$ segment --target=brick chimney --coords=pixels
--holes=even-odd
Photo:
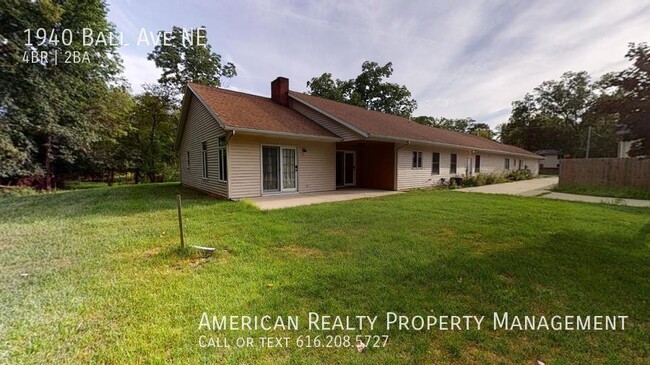
[[[282,77],[277,77],[271,84],[271,99],[275,102],[283,106],[289,106],[289,99],[288,95],[289,87],[289,82],[288,78]]]

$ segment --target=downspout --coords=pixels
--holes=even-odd
[[[411,144],[411,141],[406,140],[401,146],[395,148],[394,169],[394,190],[397,191],[398,189],[398,156],[399,150]]]
[[[231,130],[231,132],[227,138],[226,141],[226,145],[228,145],[233,136],[237,133],[236,132],[235,130]]]
[[[236,133],[236,131],[232,130],[226,140],[226,148],[227,170],[227,186],[228,190],[226,199],[230,199],[231,193],[231,179],[232,181],[231,172],[231,165],[232,165],[229,160],[230,160],[231,154],[230,147],[230,143],[229,143],[232,138]]]

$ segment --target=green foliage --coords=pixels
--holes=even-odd
[[[173,90],[160,85],[145,85],[145,91],[135,97],[135,106],[132,117],[132,131],[125,136],[121,143],[135,153],[132,171],[136,174],[136,182],[141,181],[141,177],[145,177],[151,182],[164,181],[169,166],[176,166],[177,158],[174,144],[179,115],[178,107]]]
[[[230,62],[222,64],[222,56],[212,51],[211,45],[207,41],[207,30],[203,27],[188,30],[184,35],[182,27],[174,26],[167,37],[167,44],[163,43],[164,31],[159,31],[159,38],[160,42],[148,56],[148,60],[153,60],[158,68],[162,68],[162,75],[158,81],[162,85],[171,89],[180,94],[188,83],[194,82],[210,86],[221,86],[221,78],[231,78],[237,75],[235,65]]]
[[[392,76],[393,70],[391,61],[382,67],[377,62],[365,61],[362,65],[362,72],[356,78],[345,81],[339,79],[333,80],[331,73],[325,73],[308,81],[307,86],[309,94],[362,107],[366,109],[405,117],[409,117],[416,108],[417,104],[406,86],[388,82],[383,80]]]
[[[621,125],[619,136],[624,140],[633,142],[629,152],[629,156],[650,156],[650,48],[646,42],[637,44],[631,43],[626,57],[633,63],[629,68],[617,74],[612,75],[606,80],[605,85],[616,89],[616,93],[608,95],[597,103],[597,111],[603,113],[612,118],[618,118]]]
[[[511,182],[513,181],[528,180],[534,177],[531,171],[527,169],[523,169],[521,170],[513,170],[505,172],[481,173],[470,176],[467,176],[462,179],[462,187],[471,187],[488,185]]]
[[[471,118],[437,118],[430,116],[420,116],[412,118],[413,122],[438,128],[446,129],[462,133],[475,135],[490,139],[494,139],[494,133],[491,129],[490,126],[485,123],[479,123]]]
[[[532,151],[549,148],[558,150],[567,156],[582,157],[586,155],[586,143],[589,126],[592,128],[589,157],[616,157],[616,135],[618,119],[614,115],[603,113],[599,105],[611,99],[618,99],[617,94],[609,89],[608,81],[612,75],[605,75],[598,81],[592,82],[587,72],[565,72],[559,80],[545,81],[521,100],[513,102],[513,109],[508,123],[499,126],[502,142],[518,146]]]
[[[0,152],[3,161],[0,165],[0,178],[10,178],[23,175],[45,175],[44,187],[52,187],[52,178],[63,165],[75,163],[88,149],[91,143],[100,139],[96,121],[97,106],[108,90],[108,83],[114,81],[121,69],[121,64],[115,45],[98,43],[82,44],[81,28],[93,29],[93,34],[114,32],[114,26],[106,20],[106,3],[100,0],[73,0],[64,2],[44,1],[12,1],[3,4],[0,16],[0,80],[0,118],[3,125],[0,129]],[[61,58],[68,51],[87,52],[91,62],[67,63],[35,63],[22,61],[23,53],[32,51],[45,52],[52,58],[56,52]],[[62,42],[44,42],[40,44],[32,37],[32,45],[25,45],[27,40],[24,30],[38,28],[60,31],[70,29],[73,33],[72,44],[64,46]]]
[[[532,173],[529,169],[523,169],[519,170],[515,170],[509,171],[506,175],[506,179],[510,181],[515,181],[528,180],[533,178],[534,177]]]

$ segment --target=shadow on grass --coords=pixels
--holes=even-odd
[[[96,216],[114,217],[154,211],[176,209],[176,195],[180,193],[183,198],[183,207],[189,207],[215,205],[215,209],[237,209],[234,203],[224,200],[212,198],[198,191],[182,186],[177,183],[163,183],[159,184],[128,185],[89,189],[61,191],[53,193],[0,199],[0,209],[6,222],[23,222],[28,215],[28,221],[32,222],[43,219],[63,219],[67,218],[80,219]]]

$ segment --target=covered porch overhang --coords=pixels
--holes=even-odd
[[[382,141],[360,140],[336,143],[336,183],[337,189],[355,187],[369,189],[396,190],[396,172],[395,143]]]

